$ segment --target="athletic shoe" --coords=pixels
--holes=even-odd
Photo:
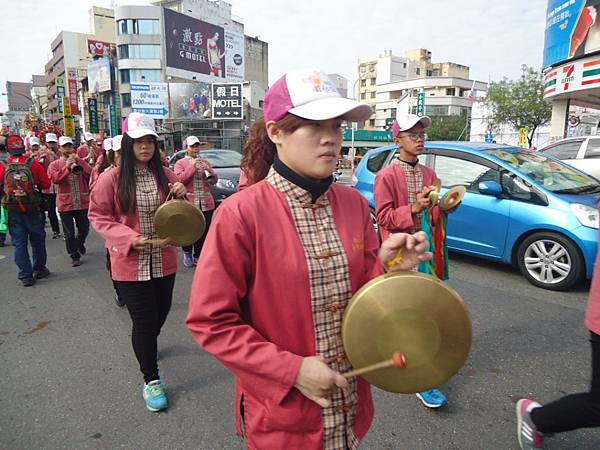
[[[72,267],[77,267],[81,265],[81,261],[80,258],[77,258],[72,260]]]
[[[37,280],[44,278],[50,275],[50,272],[48,268],[44,267],[41,271],[34,271],[33,274],[33,278]]]
[[[81,255],[85,255],[86,253],[86,249],[84,244],[81,244],[78,249],[78,250]]]
[[[61,236],[60,232],[56,231],[54,231],[52,237],[52,239],[56,239],[61,237]]]
[[[35,279],[32,277],[29,277],[21,279],[21,281],[24,287],[29,287],[34,285],[35,283]]]
[[[188,252],[184,251],[183,254],[183,263],[185,267],[189,268],[194,266],[193,256],[191,252]]]
[[[517,431],[519,444],[522,450],[527,450],[544,448],[544,438],[541,432],[538,431],[530,416],[531,410],[542,405],[529,399],[522,399],[517,402],[516,408],[517,420]]]
[[[168,406],[167,398],[164,391],[162,384],[160,380],[155,380],[143,385],[143,397],[146,403],[146,407],[151,411],[156,412],[166,409]]]
[[[125,305],[125,304],[122,300],[118,294],[115,294],[114,300],[116,305],[119,307],[124,307]]]
[[[447,398],[444,395],[439,389],[433,389],[415,394],[427,408],[439,408],[447,404],[448,402]]]

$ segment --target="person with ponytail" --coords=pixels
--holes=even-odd
[[[186,324],[198,344],[219,359],[236,377],[236,419],[238,432],[245,437],[248,448],[356,449],[369,428],[373,417],[373,406],[369,384],[362,378],[345,379],[341,374],[352,369],[343,349],[341,330],[343,314],[350,298],[364,284],[382,273],[389,262],[394,270],[407,270],[430,258],[424,233],[393,235],[379,247],[366,200],[352,188],[333,183],[332,175],[341,150],[343,121],[365,121],[373,112],[368,105],[341,97],[331,80],[320,70],[299,70],[287,73],[271,87],[265,98],[264,119],[255,123],[245,149],[243,168],[248,180],[248,187],[225,200],[216,211],[193,280]],[[394,265],[391,261],[401,249],[405,252],[402,262]]]
[[[157,362],[157,338],[170,310],[177,266],[177,248],[169,246],[169,239],[159,239],[155,231],[153,220],[155,212],[171,193],[175,198],[183,198],[187,191],[173,172],[161,165],[153,119],[140,113],[131,113],[128,118],[128,129],[123,136],[120,149],[121,164],[101,174],[92,192],[89,213],[90,220],[94,228],[106,241],[106,247],[110,253],[111,276],[116,288],[132,319],[132,346],[144,378],[143,397],[149,410],[158,411],[167,408],[168,402],[159,374]]]

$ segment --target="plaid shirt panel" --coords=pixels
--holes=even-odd
[[[157,209],[160,205],[160,199],[157,184],[153,174],[148,169],[140,169],[136,167],[135,170],[136,194],[136,203],[140,227],[140,234],[151,239],[158,239],[158,235],[155,233],[154,224],[154,215]],[[147,281],[153,278],[158,278],[163,277],[162,250],[157,246],[147,246],[139,253],[138,270],[138,281]]]
[[[69,182],[71,191],[71,195],[73,200],[73,210],[81,210],[81,198],[80,183],[79,178],[80,180],[81,175],[76,175],[71,172],[68,177]]]
[[[408,203],[411,205],[417,202],[417,194],[423,190],[423,175],[419,163],[417,163],[415,167],[400,160],[396,159],[394,163],[399,165],[404,171],[407,184],[407,191]],[[414,225],[408,232],[412,234],[421,230],[423,211],[415,215]]]
[[[348,302],[352,295],[347,256],[335,225],[331,206],[325,193],[312,205],[309,193],[286,179],[271,169],[267,177],[268,182],[286,196],[306,257],[308,266],[313,319],[315,330],[316,354],[325,358],[332,369],[343,373],[353,369],[346,356],[343,346],[341,331],[343,315]],[[352,429],[355,420],[358,401],[355,378],[349,380],[350,390],[334,389],[331,396],[332,404],[330,408],[323,408],[322,415],[324,434],[323,449],[328,450],[353,450],[358,448],[359,442]]]
[[[194,197],[199,208],[203,211],[208,211],[215,208],[214,201],[210,189],[210,185],[203,176],[204,171],[211,165],[207,161],[203,160],[201,161],[207,166],[196,170],[193,181],[194,185]],[[195,164],[195,159],[185,156],[191,160],[192,164]]]

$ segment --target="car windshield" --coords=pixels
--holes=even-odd
[[[199,155],[200,157],[209,161],[213,168],[219,168],[240,167],[241,161],[241,154],[237,152],[229,150],[202,150]]]
[[[600,184],[594,179],[582,173],[577,171],[568,165],[535,152],[525,150],[508,148],[510,149],[494,149],[486,152],[508,163],[520,172],[534,180],[548,190],[558,194],[587,194],[600,192]]]

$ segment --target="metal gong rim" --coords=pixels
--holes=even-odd
[[[463,186],[455,186],[448,190],[442,197],[439,204],[440,209],[446,211],[453,208],[462,202],[467,189]]]
[[[361,288],[352,298],[345,312],[342,327],[342,335],[345,351],[353,367],[360,368],[391,358],[395,351],[403,352],[408,365],[403,369],[390,368],[369,373],[363,376],[370,383],[386,391],[409,394],[420,392],[440,386],[451,378],[464,366],[471,347],[472,331],[470,316],[458,294],[446,284],[427,275],[414,272],[393,272],[376,278]]]
[[[177,199],[168,201],[157,209],[154,220],[155,230],[160,239],[171,238],[170,244],[176,246],[189,246],[196,242],[204,234],[206,223],[205,218],[201,210],[192,204],[184,200]]]

